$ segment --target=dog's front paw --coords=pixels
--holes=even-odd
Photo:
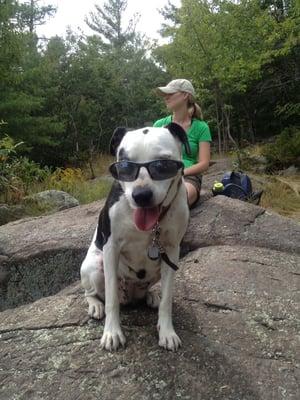
[[[124,346],[126,342],[125,336],[124,336],[120,327],[118,329],[106,330],[105,328],[101,339],[100,346],[103,349],[110,350],[108,351],[117,350],[120,345]]]
[[[180,347],[182,343],[180,339],[176,333],[173,328],[171,329],[159,329],[159,346],[160,346],[168,350],[175,351]]]

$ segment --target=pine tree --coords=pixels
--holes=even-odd
[[[40,0],[27,0],[26,2],[19,4],[19,11],[18,15],[19,17],[19,21],[23,28],[23,30],[28,29],[30,33],[34,33],[37,26],[45,24],[46,17],[50,17],[54,15],[57,9],[52,5],[39,5]]]
[[[126,27],[123,27],[124,20],[124,16],[127,6],[127,0],[110,0],[101,7],[99,5],[95,5],[96,11],[90,13],[89,17],[85,20],[88,26],[95,32],[100,35],[105,44],[117,49],[121,49],[124,45],[133,41],[135,36],[135,30],[139,15],[135,14]]]
[[[0,68],[0,120],[6,121],[5,132],[18,141],[24,141],[24,151],[31,154],[37,161],[43,161],[43,155],[48,153],[50,148],[59,144],[59,135],[63,129],[63,124],[58,121],[56,117],[48,113],[46,106],[47,88],[44,84],[46,77],[42,72],[41,65],[42,55],[38,48],[38,38],[33,30],[36,24],[40,24],[47,14],[44,8],[40,9],[36,2],[30,3],[32,17],[28,18],[28,4],[20,4],[16,1],[7,0],[0,10],[1,31]]]

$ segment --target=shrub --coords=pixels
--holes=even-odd
[[[19,156],[17,154],[17,149],[23,142],[15,143],[13,139],[6,135],[4,138],[0,139],[0,193],[5,202],[15,203],[21,200],[24,195],[28,194],[29,187],[35,183],[44,181],[50,174],[50,169],[46,167],[41,168],[39,164],[29,160],[28,158]]]
[[[88,203],[92,201],[98,200],[106,196],[111,186],[110,180],[104,179],[86,180],[84,173],[80,168],[69,168],[63,169],[57,168],[46,182],[47,187],[52,189],[61,190],[67,192],[73,196],[82,204]]]
[[[49,167],[42,167],[37,163],[17,154],[17,148],[23,143],[21,142],[16,144],[10,136],[4,136],[0,141],[0,199],[6,203],[20,203],[25,195],[49,189],[61,190],[67,192],[77,198],[81,204],[100,199],[106,196],[111,186],[111,180],[104,179],[86,180],[86,173],[79,168],[65,168],[67,169],[57,168],[53,173]],[[110,159],[103,157],[97,168],[105,170]],[[33,214],[43,212],[39,209],[31,212]]]
[[[51,175],[49,178],[48,185],[51,189],[62,190],[69,193],[73,193],[78,185],[84,182],[84,176],[82,170],[79,168],[69,168],[63,169],[58,167]]]
[[[30,186],[36,183],[42,182],[51,175],[51,171],[49,167],[42,167],[37,163],[28,159],[27,157],[20,157],[15,159],[14,158],[12,165],[15,173],[22,182],[24,191],[27,194]]]
[[[273,171],[281,169],[294,165],[300,168],[300,129],[297,127],[286,127],[282,132],[276,139],[275,143],[268,144],[264,146],[262,153],[267,159],[267,166],[269,171]]]

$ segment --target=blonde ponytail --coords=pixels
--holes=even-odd
[[[202,120],[203,118],[203,114],[201,108],[198,103],[196,103],[192,97],[193,96],[190,96],[188,102],[188,112],[191,118],[194,118]]]
[[[194,111],[193,118],[197,118],[198,119],[203,120],[203,115],[202,110],[198,103],[194,103]]]

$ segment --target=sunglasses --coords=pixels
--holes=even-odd
[[[171,178],[176,176],[177,172],[184,167],[183,163],[180,161],[164,159],[162,160],[156,160],[144,163],[137,163],[129,161],[123,160],[125,161],[116,162],[110,165],[109,170],[113,177],[118,180],[127,182],[131,182],[136,180],[139,174],[141,167],[145,167],[153,180],[163,180]]]

